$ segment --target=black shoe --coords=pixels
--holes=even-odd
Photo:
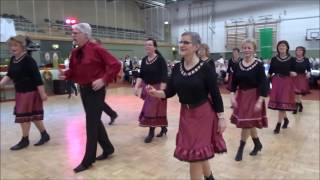
[[[114,113],[116,114],[112,117],[111,118],[109,124],[110,125],[112,125],[117,117],[118,117],[117,113]]]
[[[113,149],[109,152],[104,153],[106,152],[104,152],[100,155],[97,157],[96,156],[96,160],[102,160],[107,159],[110,155],[114,153],[114,149]]]
[[[299,108],[299,103],[296,103],[296,108],[293,112],[293,114],[297,114],[297,112]]]
[[[204,180],[215,180],[212,174],[208,177],[207,178],[205,175]]]
[[[166,127],[161,127],[161,129],[160,133],[155,136],[158,137],[163,137],[161,136],[166,135],[167,131],[168,131]]]
[[[299,104],[299,112],[302,112],[303,110],[303,106],[301,102],[297,104]]]
[[[260,138],[252,138],[252,139],[254,143],[254,148],[250,153],[251,156],[256,156],[259,150],[260,151],[261,151],[263,146],[262,145],[259,139]]]
[[[244,148],[246,142],[241,140],[240,143],[240,145],[237,152],[235,159],[237,161],[241,161],[242,159],[243,152]]]
[[[155,127],[150,127],[148,136],[145,138],[144,142],[146,143],[150,143],[152,140],[154,136],[154,133]]]
[[[294,110],[293,110],[292,114],[297,114],[297,109],[296,109]]]
[[[145,139],[144,141],[145,143],[149,143],[152,142],[154,136],[152,136],[148,135]]]
[[[79,165],[75,168],[72,170],[76,173],[89,169],[89,167],[92,165],[86,166],[81,164]]]
[[[284,118],[284,123],[282,127],[284,129],[286,129],[288,126],[289,122],[288,118]]]
[[[25,148],[29,145],[29,141],[28,136],[26,137],[22,137],[22,138],[19,142],[19,143],[15,145],[10,148],[12,150],[19,150]]]
[[[105,154],[103,153],[95,158],[97,159],[95,160],[103,160],[108,158],[109,154]]]
[[[274,134],[279,134],[281,125],[281,123],[277,123],[276,128],[274,130]]]
[[[44,144],[50,140],[50,138],[49,134],[45,131],[41,132],[41,139],[35,144],[33,145],[35,146],[39,146]]]

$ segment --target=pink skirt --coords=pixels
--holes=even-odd
[[[233,73],[230,73],[228,79],[226,86],[226,89],[230,91],[231,91],[232,83]]]
[[[150,96],[146,91],[146,85],[143,84],[142,91],[142,95],[141,95],[144,100],[144,103],[139,118],[139,125],[143,127],[159,127],[168,126],[167,115],[167,100],[165,99],[161,99],[154,97]],[[152,86],[156,88],[156,89],[160,89],[160,84],[157,84]]]
[[[295,97],[293,79],[289,76],[273,76],[272,79],[272,88],[270,94],[269,102],[268,107],[270,109],[285,111],[292,111],[296,109]]]
[[[235,124],[237,128],[255,128],[253,127],[260,128],[267,127],[268,123],[266,113],[266,106],[264,100],[262,103],[261,110],[257,111],[254,110],[255,106],[256,103],[259,97],[258,91],[257,87],[253,89],[244,90],[238,89],[237,92],[236,97],[236,101],[238,105],[236,108],[233,108],[233,113],[230,119],[231,119],[231,123]]]
[[[309,83],[307,82],[309,82],[307,76],[304,74],[298,74],[297,76],[293,77],[294,84],[295,88],[295,93],[298,94],[305,95],[310,93]]]
[[[197,107],[192,109],[188,109],[185,105],[181,105],[179,129],[176,138],[176,148],[174,153],[174,157],[182,161],[193,162],[198,161],[202,161],[207,160],[213,157],[215,153],[220,153],[227,152],[226,145],[222,135],[217,133],[218,127],[218,120],[217,115],[214,111],[209,101],[208,101]]]
[[[43,107],[43,102],[40,95],[38,91],[31,91],[33,92],[28,92],[22,93],[16,92],[14,114],[16,116],[15,121],[16,123],[20,123],[43,120],[44,116]]]

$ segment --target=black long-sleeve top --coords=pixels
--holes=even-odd
[[[207,63],[208,63],[208,64],[212,69],[214,72],[215,73],[216,73],[216,69],[214,60],[211,58],[209,58],[205,60],[201,60],[203,61]]]
[[[255,60],[250,66],[246,67],[242,64],[243,60],[242,60],[235,66],[234,73],[232,81],[231,92],[236,92],[237,88],[245,90],[247,89],[258,88],[259,95],[265,97],[267,97],[268,87],[268,85],[264,67],[262,62],[260,60],[256,59]]]
[[[183,104],[198,104],[208,98],[209,94],[212,98],[212,104],[215,111],[219,113],[224,111],[223,107],[223,103],[219,89],[217,85],[216,75],[213,75],[214,73],[211,67],[205,62],[201,61],[191,69],[187,71],[183,65],[184,59],[180,63],[176,63],[172,71],[172,75],[167,84],[165,91],[166,98],[169,98],[177,94],[179,98],[179,102]]]
[[[290,75],[290,71],[293,71],[294,69],[294,61],[295,61],[293,57],[289,56],[284,59],[283,59],[278,56],[275,56],[271,59],[270,66],[268,73],[270,75],[274,74],[278,74],[284,76],[288,76]]]
[[[43,85],[43,82],[36,62],[32,57],[26,54],[21,57],[22,58],[16,59],[13,57],[11,58],[7,74],[8,77],[13,80],[16,92],[30,92],[36,90],[37,90],[37,86],[42,85]]]
[[[304,74],[307,72],[305,71],[310,72],[311,72],[310,63],[308,58],[304,58],[299,60],[300,59],[295,58],[294,65],[294,72],[298,73],[299,74]]]
[[[150,65],[148,62],[148,56],[144,57],[142,60],[140,72],[139,77],[140,78],[147,84],[151,84],[166,83],[168,78],[168,69],[167,64],[165,60],[162,56],[158,55],[154,58],[156,58]]]
[[[228,60],[227,74],[228,72],[229,74],[234,72],[235,67],[236,67],[240,60],[242,60],[242,58],[240,57],[236,60],[235,60],[232,58]]]

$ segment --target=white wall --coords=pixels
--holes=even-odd
[[[183,3],[172,5],[170,9],[173,43],[177,43],[178,39],[182,32],[190,29],[197,32],[201,35],[203,42],[208,44],[212,52],[226,52],[225,43],[225,20],[244,18],[242,19],[256,18],[259,16],[268,15],[272,14],[274,19],[281,19],[281,20],[278,26],[278,40],[282,40],[284,39],[288,41],[290,45],[290,49],[294,49],[296,46],[300,45],[304,46],[308,49],[319,49],[319,41],[306,41],[305,39],[306,29],[313,28],[319,28],[319,3],[315,0],[308,0],[302,1],[294,0],[290,1],[280,0],[259,1],[248,0],[244,1],[216,1],[214,7],[215,19],[215,25],[214,34],[208,27],[210,24],[210,16],[212,13],[212,3],[199,3],[191,5],[191,9],[192,15],[197,17],[192,17],[192,23],[189,27],[188,20],[188,3]]]
[[[38,25],[44,25],[44,18],[48,18],[54,20],[63,20],[67,17],[75,17],[79,19],[79,21],[94,24],[131,29],[141,30],[145,30],[144,20],[144,16],[143,12],[139,8],[133,0],[121,0],[110,2],[103,0],[1,0],[1,14],[5,13],[9,14],[22,15],[33,22]]]
[[[143,10],[143,11],[145,18],[145,27],[146,31],[149,36],[153,36],[153,38],[164,40],[164,21],[168,21],[169,19],[169,12],[166,8],[160,7],[155,7],[153,8],[148,8]]]

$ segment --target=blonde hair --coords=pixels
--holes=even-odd
[[[205,50],[205,53],[208,58],[210,55],[210,50],[208,45],[204,43],[203,43],[201,44],[200,45],[199,49],[202,48]]]
[[[26,39],[26,37],[22,35],[18,35],[16,36],[10,37],[7,42],[8,42],[9,46],[10,44],[10,43],[14,41],[15,42],[19,43],[23,48],[26,48],[26,42],[27,44]]]
[[[254,49],[255,52],[257,48],[256,41],[253,39],[246,39],[242,41],[241,46],[242,48],[245,43],[249,43],[252,44],[252,45]]]

